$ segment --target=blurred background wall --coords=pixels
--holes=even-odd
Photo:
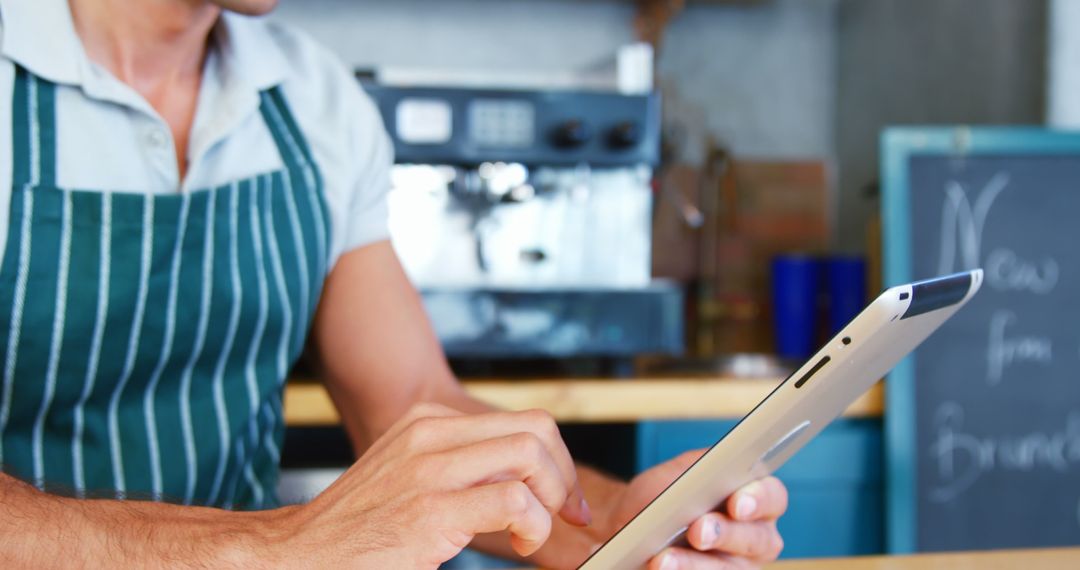
[[[766,157],[825,157],[832,154],[836,65],[836,0],[782,0],[731,5],[690,5],[668,27],[658,59],[658,77],[671,101],[669,120],[690,130],[685,136],[696,141],[705,137],[702,127],[743,155]],[[619,47],[633,41],[634,2],[605,0],[401,0],[390,2],[367,0],[284,0],[275,17],[303,28],[336,51],[348,65],[361,68],[405,66],[466,70],[503,70],[511,76],[530,72],[560,74],[568,68],[587,68],[608,61]],[[702,160],[700,147],[687,145],[690,160]]]
[[[839,11],[839,77],[836,149],[839,167],[838,246],[850,249],[860,242],[863,230],[859,223],[873,215],[877,203],[864,197],[866,188],[876,183],[878,164],[878,134],[886,124],[968,123],[973,124],[1037,124],[1042,123],[1045,91],[1046,11],[1044,2],[1005,0],[956,0],[936,2],[908,2],[901,0],[844,0]]]
[[[618,46],[634,41],[631,23],[634,12],[633,2],[553,0],[539,2],[524,0],[283,0],[274,17],[303,28],[338,53],[345,63],[353,67],[404,66],[459,69],[501,69],[514,74],[524,70],[559,73],[566,69],[587,66],[612,55]]]
[[[1068,0],[1051,0],[1048,9],[1048,67],[1047,122],[1053,127],[1080,128],[1080,99],[1077,95],[1080,91],[1080,35],[1074,32],[1080,28],[1080,3]]]
[[[665,123],[683,162],[701,163],[710,139],[741,157],[772,159],[825,159],[832,163],[835,248],[858,252],[865,250],[865,224],[876,206],[866,191],[877,181],[876,136],[882,124],[946,122],[995,123],[1040,123],[1045,115],[1047,60],[1047,7],[1043,1],[967,0],[910,3],[899,0],[764,0],[744,2],[691,2],[669,25],[657,52],[657,80],[665,95]],[[591,68],[610,60],[618,47],[633,41],[634,2],[607,0],[284,0],[274,17],[307,30],[354,68],[406,67],[448,71],[501,70],[508,78]],[[1074,3],[1061,0],[1057,12],[1079,12]]]

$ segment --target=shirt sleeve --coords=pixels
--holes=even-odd
[[[278,24],[261,22],[284,61],[286,94],[312,149],[313,156],[323,175],[325,200],[331,223],[329,269],[333,268],[340,256],[357,249],[389,238],[388,204],[393,160],[393,147],[376,104],[337,56],[302,32]]]
[[[375,242],[389,239],[388,214],[388,194],[391,187],[390,171],[393,163],[393,149],[379,112],[371,98],[361,90],[357,88],[356,113],[349,128],[352,148],[351,156],[356,157],[357,167],[353,173],[348,201],[342,254]]]

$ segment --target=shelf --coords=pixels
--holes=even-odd
[[[784,560],[769,566],[777,570],[814,570],[825,568],[836,570],[914,570],[1035,568],[1080,568],[1080,548],[1056,548],[1024,550],[938,553],[902,556],[875,556],[834,559],[819,558],[810,560]]]
[[[740,418],[746,414],[776,387],[780,379],[732,379],[666,378],[622,380],[598,379],[512,380],[472,380],[463,382],[470,395],[500,408],[514,410],[537,408],[547,409],[561,423],[601,423],[632,422],[649,419]],[[318,383],[298,381],[287,384],[285,392],[285,416],[287,425],[298,427],[330,426],[339,424],[339,416],[324,388]],[[881,417],[884,405],[883,389],[879,382],[845,411],[845,416],[866,418]]]

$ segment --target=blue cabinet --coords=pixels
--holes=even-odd
[[[834,422],[776,473],[787,485],[790,495],[789,510],[779,523],[785,542],[784,558],[876,554],[884,551],[884,497],[882,427],[880,419],[842,419]],[[648,421],[639,423],[637,435],[637,466],[639,471],[671,458],[686,450],[710,446],[735,425],[736,421],[702,420],[698,421]]]

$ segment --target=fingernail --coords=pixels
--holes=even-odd
[[[757,509],[757,500],[752,495],[744,494],[737,499],[736,508],[736,517],[742,520],[748,519],[754,514]]]
[[[592,515],[591,510],[583,495],[580,499],[580,512],[582,521],[586,526],[592,523]]]
[[[677,570],[679,565],[675,555],[670,553],[667,553],[663,555],[660,566],[660,570]]]
[[[719,526],[720,522],[714,519],[711,523],[706,523],[702,526],[701,537],[701,546],[706,549],[711,547],[716,541],[719,536],[720,530]]]

